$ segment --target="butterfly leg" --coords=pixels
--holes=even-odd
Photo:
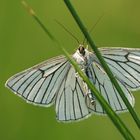
[[[87,95],[90,100],[91,104],[95,106],[96,105],[96,101],[95,96],[91,93],[90,89],[87,94]]]
[[[85,97],[89,99],[90,103],[94,106],[96,105],[96,99],[94,95],[88,87],[86,83],[84,83],[85,95]]]
[[[94,106],[96,106],[96,99],[94,95],[88,87],[86,83],[84,82],[83,86],[85,93],[85,98],[87,99],[88,98],[89,99],[91,104]],[[88,71],[84,69],[80,69],[89,77],[89,80],[91,80],[89,74],[88,76],[86,72]],[[75,74],[75,77],[79,78],[79,75],[77,71]]]

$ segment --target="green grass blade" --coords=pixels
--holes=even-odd
[[[123,136],[126,140],[135,140],[135,139],[131,133],[125,125],[117,115],[112,109],[106,101],[101,95],[97,89],[95,87],[90,81],[87,76],[83,73],[77,64],[73,59],[69,53],[68,55],[68,53],[59,43],[55,38],[49,31],[42,23],[36,15],[34,11],[24,2],[26,1],[22,2],[23,4],[26,8],[26,9],[30,9],[29,12],[34,18],[39,24],[45,32],[55,44],[59,49],[63,52],[70,62],[74,67],[79,74],[87,84],[88,86],[91,90],[91,91],[95,93],[95,96],[100,103],[102,105],[109,117],[117,128],[118,128],[119,131]],[[32,12],[31,14],[30,12],[31,10]]]
[[[92,38],[91,37],[88,32],[84,25],[80,19],[74,8],[70,2],[69,0],[64,0],[65,3],[71,13],[79,27],[89,43],[96,55],[102,65],[104,69],[108,75],[111,81],[114,85],[120,95],[123,100],[129,111],[136,123],[139,128],[140,128],[140,120],[138,116],[131,105],[123,92],[123,91],[117,81],[114,77],[114,76],[106,63],[97,47],[95,45]]]
[[[75,69],[78,73],[83,79],[94,94],[94,95],[96,98],[100,103],[106,112],[107,114],[114,124],[118,129],[122,135],[123,135],[126,140],[133,140],[135,139],[131,133],[125,125],[118,116],[112,109],[110,106],[99,92],[96,88],[91,82],[88,78],[81,70],[77,64],[71,57],[66,50],[62,48],[63,52],[67,58],[74,67]]]

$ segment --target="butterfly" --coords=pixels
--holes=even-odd
[[[46,107],[53,105],[55,105],[56,116],[58,121],[67,122],[76,121],[87,118],[92,114],[98,114],[105,115],[106,113],[94,95],[83,80],[78,74],[70,63],[65,56],[57,56],[41,63],[15,75],[8,79],[6,83],[6,87],[7,87],[17,95],[21,97],[29,103]],[[122,48],[99,48],[99,49],[122,89],[131,105],[134,106],[135,101],[131,91],[138,90],[140,87],[140,49]],[[119,113],[127,111],[127,108],[114,86],[111,82],[108,76],[102,67],[96,56],[94,52],[90,52],[85,46],[81,44],[73,55],[72,55],[74,59],[78,64],[81,69],[100,92],[100,93],[116,113]]]

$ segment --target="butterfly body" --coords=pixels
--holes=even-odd
[[[79,48],[77,50],[73,55],[73,57],[77,63],[80,67],[82,71],[86,74],[89,79],[91,79],[92,76],[90,75],[89,70],[89,66],[93,64],[94,60],[94,56],[93,53],[92,53],[86,49],[85,49],[83,45],[79,45]],[[83,85],[85,89],[85,96],[87,96],[90,100],[91,104],[95,105],[95,98],[93,93],[91,93],[90,89],[87,87],[86,82],[85,84],[83,80]],[[91,81],[93,81],[92,79]]]
[[[6,83],[6,87],[7,87],[15,93],[27,101],[27,102],[46,107],[54,104],[58,120],[63,122],[80,120],[86,118],[92,114],[106,114],[106,113],[98,101],[91,92],[87,85],[77,73],[73,67],[67,59],[63,56],[59,56],[50,59],[39,64],[15,75],[8,79]],[[113,73],[131,105],[134,106],[135,101],[133,95],[131,94],[131,90],[138,90],[140,87],[140,49],[116,48],[101,48],[100,50],[105,60]],[[119,113],[127,111],[127,108],[118,93],[116,89],[111,82],[108,76],[103,69],[99,62],[94,53],[87,50],[80,44],[79,47],[73,55],[73,57],[78,64],[81,69],[100,92],[105,99],[115,112]]]

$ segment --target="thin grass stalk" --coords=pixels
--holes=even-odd
[[[100,52],[96,46],[93,40],[89,34],[86,28],[79,17],[76,11],[69,0],[64,0],[65,3],[70,12],[78,25],[85,37],[89,43],[91,47],[95,53],[97,57],[104,69],[108,75],[111,81],[117,90],[122,99],[127,107],[130,113],[138,127],[139,129],[140,127],[140,120],[137,114],[134,110],[133,108],[126,97],[122,89],[118,83],[110,69],[106,63]]]

